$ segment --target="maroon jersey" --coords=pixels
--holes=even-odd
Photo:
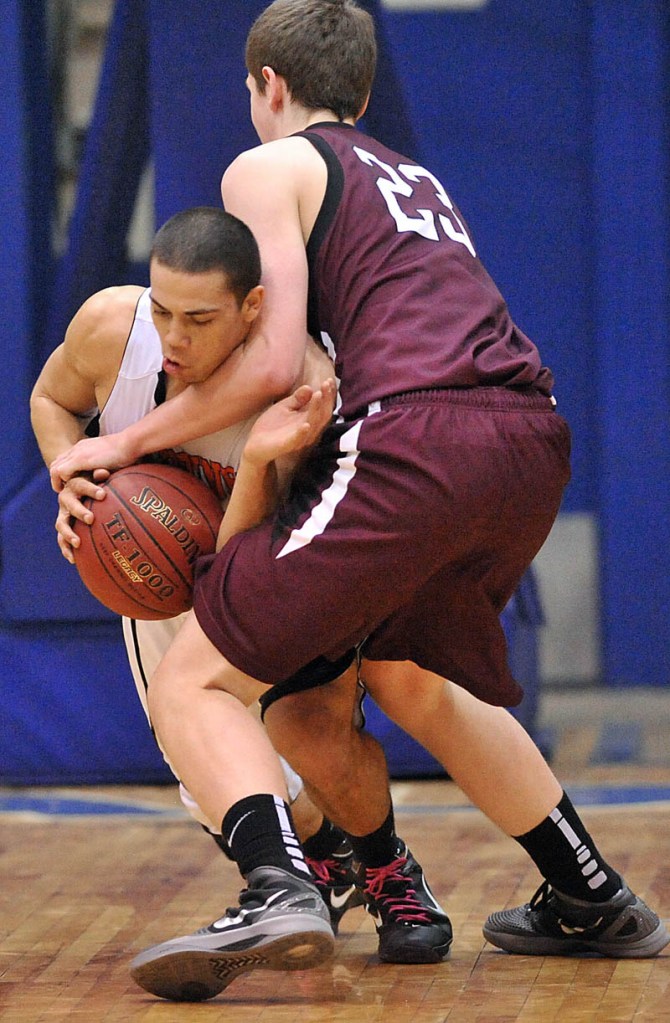
[[[310,277],[309,332],[322,339],[333,356],[340,384],[341,414],[347,419],[363,413],[372,402],[398,393],[420,389],[495,386],[533,388],[550,395],[554,377],[541,363],[536,346],[514,325],[502,296],[478,258],[468,228],[438,179],[424,168],[394,152],[349,125],[327,122],[302,132],[324,158],[328,169],[328,183],[324,201],[307,247]]]

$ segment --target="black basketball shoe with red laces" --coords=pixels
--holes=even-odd
[[[388,866],[365,869],[364,891],[368,912],[375,918],[379,942],[379,957],[383,962],[416,964],[438,962],[447,957],[452,939],[452,929],[449,919],[435,899],[425,879],[422,868],[402,841],[398,840],[397,856]]]

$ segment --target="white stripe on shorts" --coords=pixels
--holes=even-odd
[[[323,493],[320,501],[312,510],[310,515],[300,528],[294,529],[286,543],[276,557],[280,558],[311,543],[316,536],[322,534],[333,517],[336,507],[344,497],[356,471],[356,461],[360,452],[357,447],[362,421],[359,421],[340,437],[339,446],[341,451],[346,452],[338,460],[338,467],[334,473],[332,482]]]

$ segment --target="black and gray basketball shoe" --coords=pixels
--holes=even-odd
[[[615,958],[644,958],[657,955],[670,941],[670,935],[655,913],[626,886],[605,902],[595,903],[579,900],[556,891],[545,880],[528,904],[508,910],[497,912],[488,917],[483,928],[484,937],[492,944],[508,952],[524,955],[561,956],[592,954]]]
[[[416,964],[440,962],[448,955],[452,939],[452,929],[449,919],[435,899],[426,881],[421,867],[402,841],[398,840],[397,858],[389,865],[376,869],[366,868],[364,892],[368,911],[376,920],[376,927],[379,938],[379,957],[383,962]]]
[[[175,938],[149,948],[136,956],[130,966],[131,975],[140,986],[154,995],[175,1001],[201,1001],[213,998],[241,974],[254,969],[285,970],[301,970],[318,965],[330,955],[335,945],[327,907],[312,882],[300,879],[279,868],[267,866],[253,869],[247,877],[248,887],[240,893],[239,906],[227,910],[223,917],[192,934]]]
[[[342,917],[349,909],[366,904],[362,889],[363,881],[362,872],[356,870],[352,849],[348,841],[344,840],[331,856],[325,859],[316,860],[306,856],[306,860],[314,875],[316,885],[329,909],[331,924],[336,935]]]

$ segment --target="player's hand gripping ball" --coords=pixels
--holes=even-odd
[[[107,494],[102,502],[86,501],[95,515],[91,527],[77,520],[73,528],[82,541],[74,551],[75,563],[84,584],[101,603],[116,613],[137,619],[152,620],[173,617],[191,608],[195,561],[199,556],[214,552],[222,513],[221,502],[205,483],[178,467],[147,463],[134,465],[115,471],[103,485]]]

